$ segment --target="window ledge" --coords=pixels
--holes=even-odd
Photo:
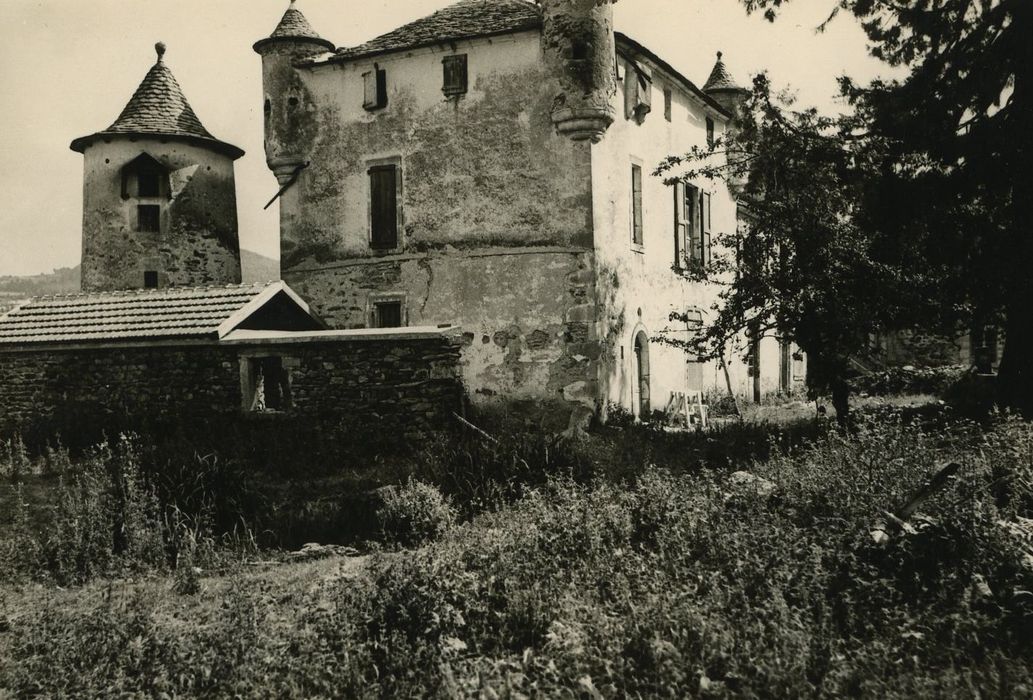
[[[630,247],[631,251],[635,253],[641,254],[645,254],[645,249],[644,244],[638,244],[632,243]]]

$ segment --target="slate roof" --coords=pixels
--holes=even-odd
[[[738,84],[727,69],[722,59],[722,52],[717,52],[717,60],[707,81],[703,89],[706,92],[726,90],[743,90],[744,88]]]
[[[206,338],[217,339],[230,331],[281,290],[293,294],[281,281],[256,285],[236,285],[221,287],[171,288],[37,297],[0,316],[0,345],[40,343],[74,343],[94,341]]]
[[[527,0],[461,0],[455,4],[382,35],[358,46],[349,48],[339,48],[336,55],[322,61],[345,60],[433,45],[467,38],[496,35],[537,28],[541,26],[541,18],[538,6]]]
[[[218,140],[204,127],[187,100],[172,72],[164,62],[165,45],[160,43],[155,46],[159,58],[148,72],[115,122],[101,132],[74,140],[71,145],[71,149],[82,153],[93,140],[113,135],[135,135],[179,138],[206,145],[235,158],[242,156],[244,152],[236,147]]]
[[[295,7],[295,0],[291,0],[290,5],[284,14],[279,23],[270,36],[255,43],[253,48],[257,51],[269,43],[286,40],[308,40],[322,45],[330,51],[334,50],[334,44],[321,37],[311,26],[302,12]]]

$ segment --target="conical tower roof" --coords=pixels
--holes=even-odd
[[[742,91],[746,89],[737,84],[735,80],[727,69],[722,59],[723,54],[719,51],[717,54],[717,60],[707,81],[703,89],[707,93],[714,91]]]
[[[115,122],[101,132],[74,140],[71,145],[72,150],[83,152],[96,138],[109,138],[115,135],[150,136],[187,140],[226,154],[236,159],[245,154],[241,149],[216,139],[201,123],[187,100],[174,76],[164,61],[165,45],[159,42],[155,47],[158,55],[157,61],[147,74]]]
[[[295,0],[291,0],[290,4],[279,23],[270,36],[255,43],[253,47],[257,53],[264,47],[275,42],[307,42],[317,44],[332,52],[335,48],[333,43],[323,38],[313,29],[304,15],[295,5]]]

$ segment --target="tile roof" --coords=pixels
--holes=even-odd
[[[324,39],[312,28],[307,19],[295,6],[295,0],[291,0],[290,5],[284,14],[279,23],[270,36],[255,43],[254,47],[256,51],[270,42],[282,40],[309,40],[323,45],[330,51],[334,51],[334,44]]]
[[[722,52],[717,52],[717,60],[709,77],[703,89],[706,92],[721,90],[743,90],[742,86],[738,85],[727,69],[722,59]]]
[[[323,61],[349,60],[354,58],[422,47],[460,39],[501,34],[537,28],[542,24],[538,6],[527,0],[461,0],[454,4],[355,47],[337,49],[337,55]]]
[[[72,142],[72,149],[82,153],[94,138],[117,134],[136,135],[151,135],[167,137],[178,137],[207,144],[234,157],[239,157],[244,153],[239,149],[216,139],[202,124],[187,100],[174,76],[164,61],[165,45],[160,43],[155,46],[158,58],[116,120],[106,129],[91,136],[79,138]]]
[[[219,338],[221,326],[253,302],[258,303],[284,289],[285,285],[277,282],[257,285],[238,285],[222,287],[176,288],[37,297],[0,317],[0,345],[39,343],[185,338]]]

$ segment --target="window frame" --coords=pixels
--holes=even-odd
[[[162,208],[160,204],[152,203],[138,203],[136,206],[136,225],[135,230],[139,233],[161,233]],[[144,228],[145,221],[149,224],[153,223],[153,227]],[[149,214],[146,218],[144,215],[145,211]]]
[[[644,206],[644,183],[641,163],[634,160],[631,162],[630,217],[631,245],[633,250],[640,252],[644,251],[645,245],[644,232],[645,228],[644,223],[645,219]]]
[[[271,352],[249,352],[239,356],[241,397],[241,407],[244,413],[256,415],[271,414],[286,414],[294,408],[291,370],[298,366],[298,361],[281,353]],[[257,407],[258,389],[257,368],[273,360],[279,360],[278,370],[282,377],[279,394],[282,401],[279,408]],[[265,399],[263,383],[263,404]],[[265,376],[263,368],[263,381]]]
[[[401,156],[385,157],[366,161],[367,185],[367,239],[370,249],[376,253],[385,254],[401,250],[403,246],[404,231],[403,184],[404,177]],[[387,241],[379,241],[375,235],[376,231],[377,216],[374,198],[375,191],[374,173],[394,171],[395,197],[395,228],[393,245],[386,245]]]
[[[362,73],[363,83],[363,109],[372,112],[386,108],[388,104],[386,69],[380,68],[378,63],[374,63],[371,70]]]
[[[407,296],[404,292],[370,293],[367,302],[367,327],[383,329],[404,328],[409,326]],[[382,326],[378,314],[378,307],[396,303],[399,307],[399,326]]]
[[[469,87],[468,53],[446,55],[442,59],[443,81],[442,91],[446,97],[456,97],[467,94]],[[461,76],[461,80],[456,78]]]

